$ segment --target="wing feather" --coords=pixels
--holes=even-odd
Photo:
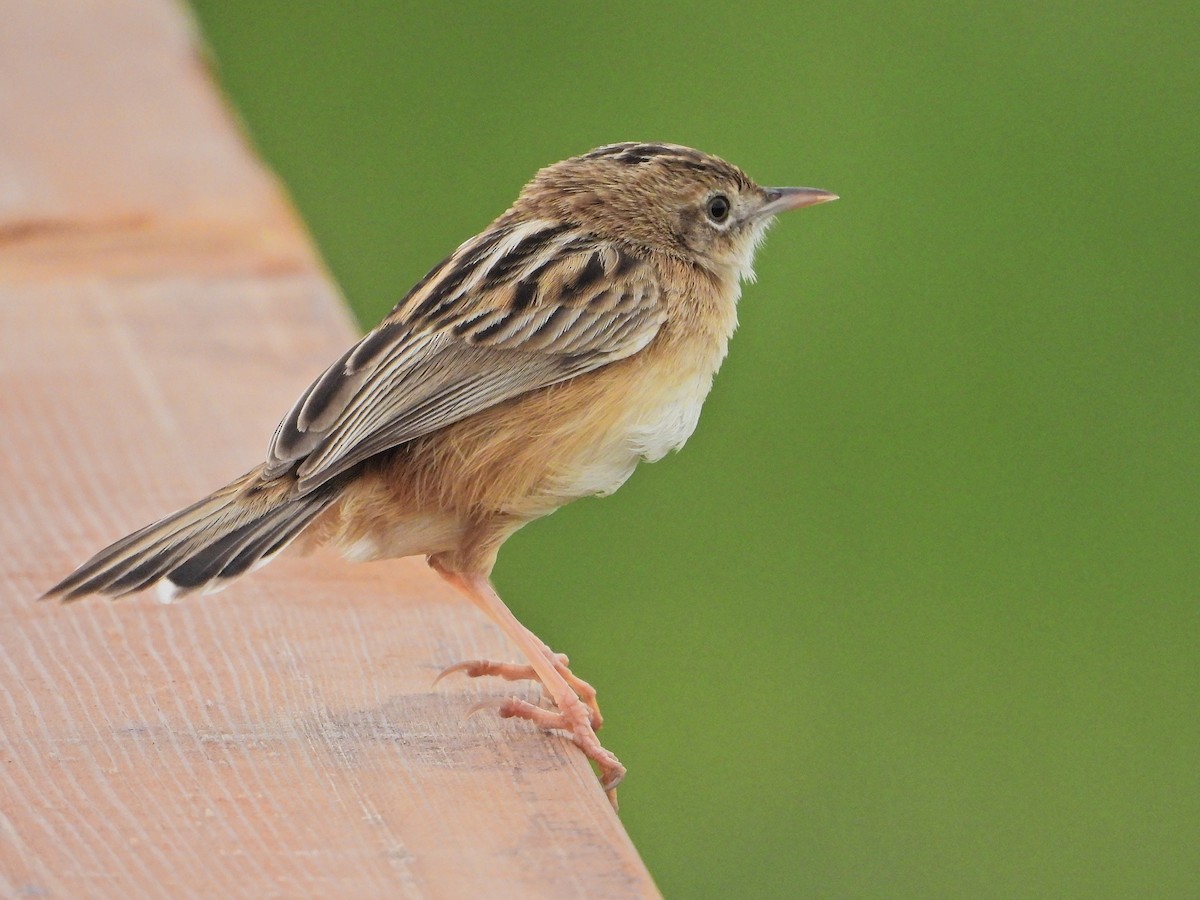
[[[560,382],[637,353],[655,337],[665,318],[660,290],[652,267],[632,253],[599,243],[582,232],[559,223],[537,221],[497,226],[469,241],[427,275],[384,320],[323,373],[300,398],[279,425],[269,447],[265,473],[269,478],[294,470],[305,492],[373,455],[439,429],[516,396]]]

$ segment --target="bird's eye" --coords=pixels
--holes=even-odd
[[[707,214],[711,220],[718,223],[723,222],[727,219],[731,207],[728,198],[723,195],[716,195],[708,201],[706,209]]]

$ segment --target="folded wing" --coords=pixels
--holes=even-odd
[[[422,280],[378,327],[364,337],[309,387],[278,427],[270,445],[264,475],[268,478],[295,471],[302,494],[371,456],[444,427],[511,398],[563,381],[639,352],[655,337],[665,317],[660,289],[650,266],[630,252],[599,242],[565,225],[537,221],[497,226],[466,243]]]

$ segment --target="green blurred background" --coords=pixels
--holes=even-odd
[[[1200,308],[1200,7],[1195,3],[956,3],[500,5],[331,4],[202,0],[195,5],[225,83],[261,152],[284,179],[362,323],[372,324],[437,260],[503,210],[539,166],[613,140],[679,141],[730,158],[762,182],[823,186],[843,201],[785,217],[774,230],[742,302],[742,325],[695,436],[681,455],[642,470],[611,500],[582,502],[526,529],[504,548],[496,579],[517,614],[599,686],[608,722],[603,736],[632,772],[622,790],[622,818],[665,894],[677,897],[1200,897]]]

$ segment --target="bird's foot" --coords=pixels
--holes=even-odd
[[[472,678],[487,676],[495,676],[509,681],[530,680],[541,681],[533,666],[520,664],[495,662],[490,660],[477,659],[461,662],[448,667],[440,672],[434,683],[451,674],[461,672]],[[594,687],[574,674],[569,667],[569,659],[565,654],[555,653],[546,646],[545,655],[589,711],[590,725],[594,732],[603,726],[603,717],[597,703],[597,693]]]
[[[557,709],[546,709],[517,698],[502,701],[497,708],[501,717],[523,718],[543,728],[565,731],[586,756],[598,765],[602,786],[612,804],[616,809],[616,788],[627,772],[617,758],[600,744],[595,732],[602,721],[596,702],[596,692],[591,686],[570,673],[567,657],[555,653],[517,620],[496,593],[485,574],[459,572],[443,564],[436,555],[429,559],[431,566],[475,603],[493,620],[516,645],[529,663],[529,667],[479,660],[453,666],[441,675],[461,670],[472,676],[494,674],[511,679],[537,678]]]
[[[568,732],[573,743],[598,766],[602,788],[615,809],[617,805],[616,789],[626,774],[626,769],[615,755],[602,746],[592,724],[592,711],[582,702],[568,703],[567,709],[546,709],[515,697],[501,702],[496,710],[501,718],[520,718],[528,720],[540,728]]]

